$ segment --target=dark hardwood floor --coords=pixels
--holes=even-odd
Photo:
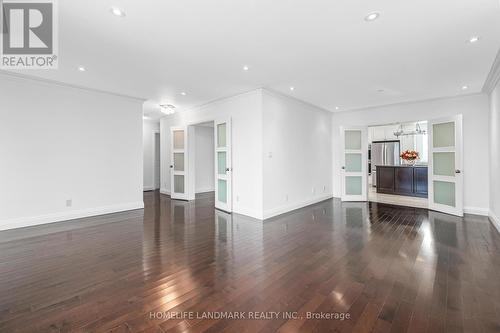
[[[500,236],[486,218],[474,216],[459,218],[426,210],[371,203],[341,203],[337,200],[325,201],[264,222],[215,211],[213,196],[205,195],[190,203],[174,201],[156,192],[146,192],[145,198],[146,209],[37,227],[0,232],[0,332],[326,332],[500,332]],[[346,320],[306,319],[307,313],[351,316]],[[230,315],[240,311],[245,319],[198,318],[206,315]],[[267,315],[269,319],[249,319],[250,315],[257,317]]]

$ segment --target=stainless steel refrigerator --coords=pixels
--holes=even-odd
[[[376,172],[376,165],[400,165],[400,140],[392,140],[390,141],[376,141],[372,142],[371,147],[371,168],[372,186],[376,186],[376,181],[377,177]]]

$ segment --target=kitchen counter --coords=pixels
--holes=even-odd
[[[428,194],[428,167],[424,165],[406,166],[408,165],[394,165],[388,166],[376,165],[377,179],[376,183],[377,185],[377,193],[391,194],[418,197],[423,197],[427,198]]]

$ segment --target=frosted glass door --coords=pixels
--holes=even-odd
[[[231,147],[231,124],[230,119],[222,119],[215,122],[214,131],[215,143],[215,208],[228,212],[232,211],[232,193],[231,189],[232,183]]]
[[[187,158],[187,129],[184,127],[171,127],[171,151],[170,155],[171,159],[170,167],[171,185],[171,199],[178,199],[187,200],[187,184],[188,178],[187,165],[188,167]]]
[[[430,121],[429,124],[429,178],[429,208],[433,210],[439,211],[454,215],[463,216],[463,201],[462,142],[462,115],[459,116]]]
[[[341,128],[341,134],[342,170],[342,201],[367,201],[367,151],[368,147],[367,142],[366,128]]]

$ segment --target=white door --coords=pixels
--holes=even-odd
[[[459,216],[463,216],[463,174],[462,167],[463,163],[462,154],[462,115],[450,117],[429,121],[429,163],[428,170],[429,192],[429,208],[438,211]]]
[[[170,166],[171,188],[171,199],[178,199],[187,200],[188,176],[187,168],[188,166],[187,131],[187,127],[171,127],[171,159]]]
[[[368,148],[367,139],[367,129],[364,127],[360,127],[354,128],[350,127],[348,128],[341,128],[342,165],[341,175],[342,173],[342,193],[341,197],[342,201],[367,201],[367,189],[368,185],[367,178],[368,171],[367,170],[367,152]]]
[[[231,136],[231,119],[224,119],[214,121],[215,167],[215,208],[228,212],[232,212],[232,181]]]

